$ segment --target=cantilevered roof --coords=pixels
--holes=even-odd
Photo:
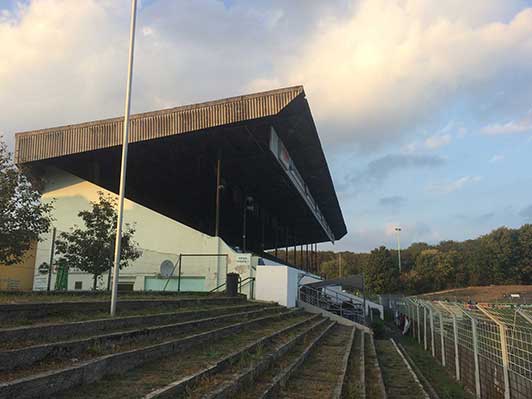
[[[274,115],[278,113],[299,95],[304,93],[302,85],[287,88],[190,105],[183,106],[157,111],[131,115],[130,120],[129,142],[136,142],[196,131]],[[109,119],[19,133],[16,134],[15,162],[19,164],[122,145],[123,117]]]
[[[215,167],[218,154],[222,154],[222,175],[226,188],[222,202],[221,236],[236,246],[241,236],[239,204],[245,195],[252,195],[260,206],[260,213],[255,215],[255,225],[261,225],[257,230],[249,232],[251,242],[262,249],[329,240],[308,206],[269,148],[272,128],[286,148],[306,187],[329,226],[336,241],[346,234],[346,228],[326,161],[302,85],[275,90],[134,115],[130,119],[130,139],[126,196],[132,200],[206,233],[213,234],[214,191]],[[123,117],[20,133],[16,134],[15,160],[17,164],[31,167],[36,170],[52,166],[61,168],[112,191],[118,192],[119,163],[122,140]]]

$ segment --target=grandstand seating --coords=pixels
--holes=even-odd
[[[243,296],[236,299],[219,297],[215,300],[206,297],[191,301],[164,303],[159,307],[147,300],[145,308],[128,307],[115,319],[101,316],[94,304],[78,302],[79,309],[87,308],[86,312],[70,314],[53,313],[53,319],[41,314],[33,324],[0,328],[0,398],[124,398],[274,398],[345,398],[364,397],[368,386],[382,383],[371,334],[298,309],[289,309],[270,303],[249,302]],[[9,311],[4,304],[0,311]]]

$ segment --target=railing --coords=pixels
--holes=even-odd
[[[299,288],[299,300],[322,309],[358,323],[365,324],[364,309],[363,304],[356,301],[352,298],[338,291],[325,288],[314,288],[307,285],[301,285]]]
[[[396,309],[412,321],[410,331],[413,337],[440,363],[459,381],[476,394],[476,398],[513,399],[528,399],[532,390],[532,305],[492,304],[468,304],[437,301],[427,301],[415,298],[406,298],[402,301],[398,301]]]

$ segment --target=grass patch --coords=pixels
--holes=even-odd
[[[141,398],[153,390],[161,387],[197,372],[220,360],[234,351],[264,336],[305,319],[309,315],[303,315],[280,320],[274,320],[262,325],[256,325],[232,335],[214,340],[207,344],[196,346],[191,348],[148,363],[119,375],[109,376],[99,381],[90,384],[74,388],[53,397],[60,399],[89,398],[93,399],[114,398]],[[203,380],[199,385],[207,385],[211,387],[218,382],[217,376],[212,376]],[[181,397],[196,397],[196,389],[190,389]]]
[[[390,340],[375,340],[376,351],[378,356],[383,378],[387,393],[390,398],[401,398],[424,399],[423,393],[419,386],[416,382],[393,345]]]
[[[444,368],[426,351],[413,339],[409,337],[402,336],[399,341],[403,346],[417,366],[438,394],[441,399],[474,399],[474,396],[465,390],[464,387],[450,376],[445,368]]]
[[[32,303],[35,302],[60,302],[83,301],[99,300],[104,301],[110,301],[111,295],[109,291],[72,291],[64,292],[58,291],[44,292],[34,291],[30,292],[12,291],[0,291],[0,304]],[[174,299],[192,297],[223,296],[223,293],[195,292],[173,292],[130,291],[119,293],[119,300],[150,299]]]

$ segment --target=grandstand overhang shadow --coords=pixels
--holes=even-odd
[[[277,90],[135,115],[131,118],[126,197],[161,214],[207,234],[214,235],[215,229],[217,178],[218,164],[221,178],[220,201],[220,235],[229,245],[241,246],[243,229],[246,229],[247,248],[257,251],[313,243],[338,240],[346,234],[346,227],[314,121],[302,86],[296,86]],[[16,134],[15,163],[37,174],[50,167],[59,168],[116,193],[119,181],[122,117]],[[253,207],[246,207],[247,197],[252,199]],[[243,228],[244,212],[247,218]]]

